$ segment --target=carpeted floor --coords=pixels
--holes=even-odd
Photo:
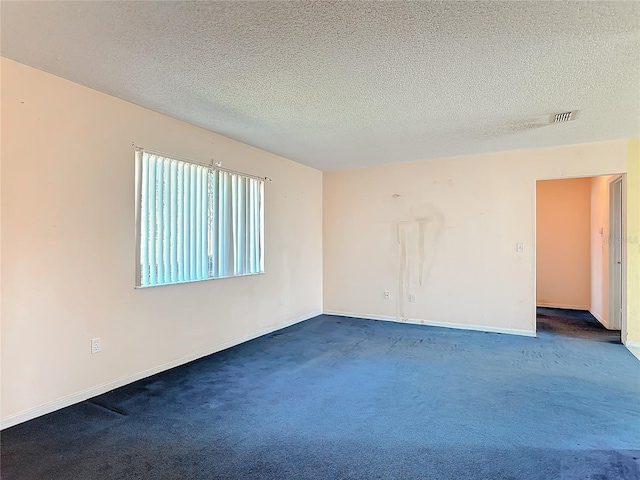
[[[607,330],[589,311],[546,308],[538,307],[537,312],[537,331],[539,335],[543,332],[569,337],[590,339],[595,341],[621,344],[620,330]]]
[[[538,338],[532,338],[326,316],[322,316],[127,386],[104,395],[1,432],[2,480],[169,479],[456,479],[640,479],[640,363],[619,342],[619,334],[608,332],[581,313],[540,310]]]

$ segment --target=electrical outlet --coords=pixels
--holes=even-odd
[[[93,354],[97,353],[101,351],[101,339],[99,338],[95,338],[91,339],[91,353]]]
[[[278,297],[277,300],[277,306],[281,306],[282,304],[282,302],[281,297]]]
[[[409,297],[409,302],[412,303],[416,303],[416,295],[414,294],[410,294]]]
[[[522,243],[517,243],[516,246],[516,250],[518,253],[522,253],[524,250],[524,244]]]
[[[390,292],[388,291],[384,291],[384,298],[385,300],[389,300],[390,298]]]

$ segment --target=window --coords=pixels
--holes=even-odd
[[[168,157],[142,150],[136,152],[136,217],[138,253],[136,286],[144,287],[260,273],[264,272],[263,243],[264,179]]]

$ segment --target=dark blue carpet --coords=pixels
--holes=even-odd
[[[3,480],[30,479],[322,479],[640,479],[640,363],[618,342],[620,338],[577,314],[546,310],[540,312],[539,339],[327,316],[322,316],[138,382],[93,399],[3,431],[1,439],[1,472]]]

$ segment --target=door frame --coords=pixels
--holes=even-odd
[[[611,188],[611,183],[621,180],[622,192],[622,235],[624,240],[627,238],[627,202],[626,173],[598,173],[600,174],[585,175],[535,178],[533,184],[533,283],[532,287],[533,299],[533,327],[534,335],[537,336],[537,200],[537,182],[549,180],[559,180],[579,178],[588,178],[612,176],[609,182],[609,188]],[[622,301],[623,305],[621,319],[621,343],[626,345],[627,337],[627,306],[626,302],[627,282],[627,248],[626,241],[622,241]],[[609,298],[608,309],[612,308],[610,299],[611,295],[609,290],[608,296]],[[608,286],[610,289],[611,276],[608,274]],[[608,219],[611,221],[611,214]]]
[[[626,276],[627,242],[624,240],[627,238],[626,225],[626,188],[625,175],[618,175],[608,181],[609,197],[609,231],[608,240],[610,243],[608,251],[609,255],[608,261],[609,269],[608,282],[609,300],[608,311],[610,322],[615,317],[616,305],[616,301],[613,294],[616,293],[614,288],[616,275],[611,274],[615,272],[617,259],[614,258],[615,250],[612,246],[611,242],[620,242],[620,256],[621,266],[619,292],[620,298],[622,305],[620,319],[621,340],[624,345],[627,337],[626,306]],[[613,232],[614,218],[619,215],[621,222],[621,239],[613,238],[616,232]],[[614,209],[615,202],[614,198],[615,192],[614,187],[619,183],[620,187],[620,211],[615,213]]]

